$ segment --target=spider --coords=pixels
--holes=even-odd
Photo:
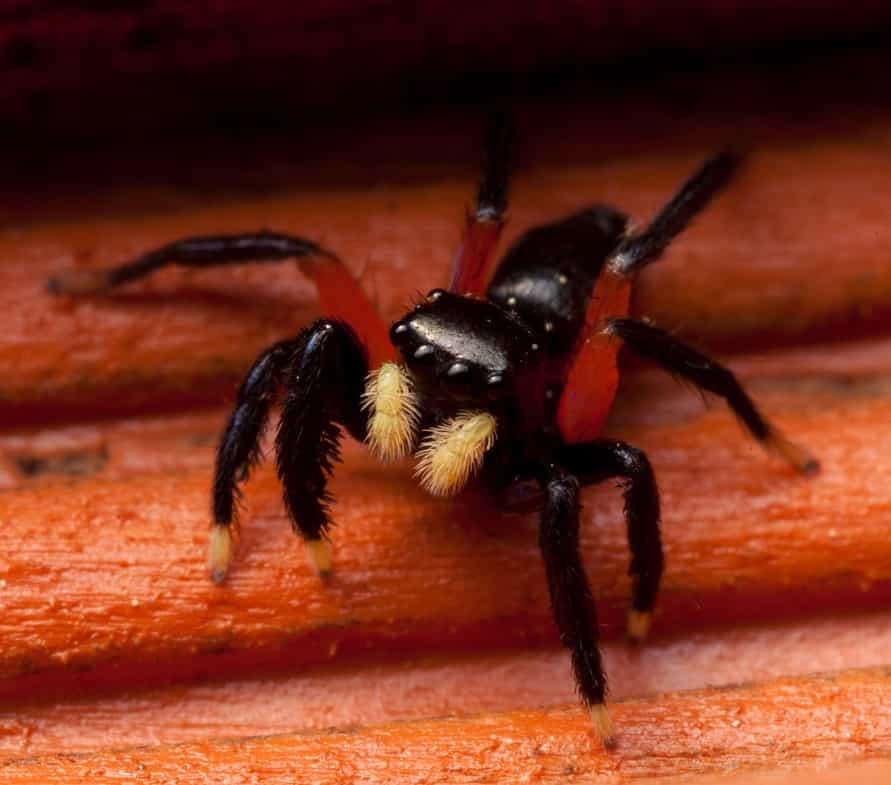
[[[818,470],[816,458],[771,426],[729,370],[655,325],[628,317],[633,281],[728,183],[742,160],[729,151],[707,159],[642,230],[633,230],[626,216],[610,206],[596,205],[525,232],[497,262],[494,252],[505,222],[512,131],[504,118],[490,122],[476,208],[468,214],[449,290],[435,289],[388,329],[337,254],[308,239],[269,232],[190,238],[173,242],[112,270],[69,270],[48,282],[55,294],[90,295],[137,280],[167,265],[198,267],[293,260],[316,283],[325,317],[262,352],[246,375],[218,449],[212,493],[213,522],[209,542],[209,571],[214,582],[225,579],[233,556],[239,487],[260,459],[260,443],[274,402],[284,391],[274,451],[286,509],[316,571],[322,578],[332,571],[327,538],[332,497],[326,487],[338,457],[342,428],[386,462],[415,453],[419,483],[432,495],[455,495],[474,477],[500,491],[518,482],[536,481],[541,491],[539,540],[555,622],[571,660],[580,699],[591,715],[595,733],[606,745],[614,736],[605,700],[606,680],[598,646],[596,610],[579,552],[580,486],[615,477],[622,479],[631,562],[632,595],[626,630],[629,641],[641,642],[647,634],[663,567],[658,489],[652,467],[644,452],[626,443],[598,437],[618,386],[617,355],[622,344],[696,387],[723,397],[752,437],[805,474]]]

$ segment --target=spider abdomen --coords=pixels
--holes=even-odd
[[[555,358],[565,358],[572,350],[585,319],[585,314],[596,282],[609,253],[616,248],[626,229],[627,219],[623,214],[607,206],[596,206],[579,212],[559,221],[535,228],[522,235],[506,252],[490,285],[487,298],[511,313],[515,314],[539,336],[547,353]]]

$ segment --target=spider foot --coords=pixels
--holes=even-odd
[[[325,578],[329,577],[332,571],[332,560],[329,546],[324,540],[319,539],[305,541],[306,552],[309,563],[321,578]]]
[[[628,611],[626,626],[626,637],[629,642],[633,644],[640,644],[644,642],[649,634],[652,618],[652,613],[650,612],[632,609]]]
[[[108,271],[83,269],[71,269],[49,279],[46,284],[47,290],[54,295],[60,295],[83,296],[101,293],[110,287]]]
[[[765,446],[795,468],[799,472],[806,475],[816,474],[820,468],[819,460],[806,448],[793,442],[778,432],[772,432],[765,440]]]
[[[606,704],[600,703],[592,706],[590,711],[594,732],[599,742],[607,749],[611,749],[616,746],[616,742],[612,722]]]
[[[229,570],[235,550],[231,527],[227,525],[214,524],[209,535],[208,566],[211,580],[218,585],[225,580]]]

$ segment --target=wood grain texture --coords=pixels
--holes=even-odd
[[[551,622],[532,515],[513,513],[476,494],[447,503],[422,496],[407,464],[383,468],[353,444],[336,479],[335,577],[326,585],[315,579],[283,515],[279,486],[268,466],[247,487],[242,547],[227,585],[212,587],[203,569],[213,446],[237,379],[261,346],[293,331],[315,312],[313,291],[288,265],[188,275],[174,270],[109,297],[76,303],[49,299],[41,285],[54,271],[114,263],[181,234],[269,227],[308,234],[340,250],[389,317],[445,277],[475,176],[478,118],[456,112],[369,120],[358,145],[355,127],[237,141],[173,139],[148,149],[90,151],[67,161],[19,155],[0,194],[0,368],[0,477],[0,757],[12,782],[142,777],[168,781],[385,781],[388,765],[406,781],[512,781],[527,778],[622,781],[685,776],[701,781],[762,769],[888,758],[888,678],[884,669],[815,679],[810,671],[889,665],[891,368],[887,196],[891,125],[878,59],[771,73],[767,91],[763,74],[686,85],[669,80],[599,102],[523,104],[510,233],[593,201],[610,201],[645,219],[704,155],[729,140],[751,151],[743,175],[640,283],[636,310],[722,353],[777,424],[815,450],[825,464],[821,476],[801,479],[748,441],[721,404],[704,411],[701,400],[650,370],[630,362],[607,431],[648,450],[662,488],[668,568],[651,646],[634,653],[619,642],[628,590],[626,549],[618,490],[608,485],[585,494],[584,555],[600,605],[622,746],[611,758],[593,747]]]
[[[195,743],[177,746],[0,762],[3,779],[10,784],[39,783],[43,785],[87,779],[97,785],[126,781],[136,775],[144,782],[203,782],[240,783],[260,780],[266,783],[341,783],[414,782],[443,783],[499,783],[530,778],[543,783],[589,782],[632,783],[660,776],[689,776],[797,765],[843,763],[852,759],[886,759],[891,756],[891,678],[885,668],[798,679],[784,679],[736,689],[666,695],[656,699],[627,701],[614,707],[622,729],[617,752],[606,752],[594,742],[587,721],[575,707],[357,728],[317,735],[292,735]]]
[[[576,695],[567,654],[560,647],[443,653],[405,660],[395,651],[377,662],[373,659],[303,668],[284,663],[279,667],[226,673],[224,669],[189,676],[183,668],[171,675],[170,682],[151,686],[144,677],[115,689],[94,679],[63,699],[62,691],[4,702],[0,707],[0,759],[88,752],[103,748],[193,742],[209,738],[271,735],[435,717],[470,715],[574,703]],[[891,641],[891,612],[884,612],[801,618],[787,622],[715,628],[681,635],[662,635],[638,649],[613,640],[603,646],[613,701],[683,690],[712,688],[844,668],[876,667],[887,664]]]
[[[448,263],[458,239],[461,210],[473,189],[471,179],[419,186],[401,185],[334,195],[321,189],[214,205],[190,196],[176,213],[94,217],[89,226],[51,221],[9,225],[0,235],[0,305],[16,315],[0,345],[0,363],[17,370],[0,381],[0,420],[6,424],[224,402],[259,349],[278,338],[291,335],[314,314],[312,287],[287,264],[202,273],[168,272],[109,297],[76,302],[51,298],[42,287],[51,274],[76,266],[107,266],[182,235],[256,229],[264,226],[310,235],[342,253],[389,318],[394,318],[420,293],[446,281]],[[755,150],[741,178],[639,283],[635,310],[710,345],[795,342],[816,331],[875,330],[891,315],[891,277],[886,249],[891,242],[891,229],[879,204],[888,181],[891,120],[858,139],[819,141],[799,152],[768,146]],[[597,200],[617,204],[641,217],[652,213],[709,150],[696,151],[526,172],[517,177],[508,241],[531,224]]]
[[[177,471],[119,481],[100,479],[0,493],[3,616],[0,622],[0,672],[8,677],[32,671],[79,668],[128,658],[145,661],[181,656],[183,652],[212,652],[218,669],[231,653],[280,649],[294,666],[327,661],[333,648],[349,652],[433,646],[461,647],[554,639],[535,536],[535,516],[499,513],[496,503],[472,494],[456,501],[433,500],[417,489],[407,468],[388,469],[352,447],[335,479],[335,578],[325,586],[311,572],[283,514],[278,483],[270,471],[262,470],[248,488],[242,547],[230,580],[221,588],[208,583],[204,568],[208,470]],[[689,421],[628,428],[617,433],[649,452],[661,485],[667,565],[656,629],[689,631],[712,623],[777,618],[805,611],[879,607],[891,594],[891,553],[887,535],[889,497],[874,489],[873,478],[889,473],[883,444],[891,437],[891,407],[884,398],[842,399],[829,409],[821,399],[784,392],[760,397],[785,430],[811,446],[825,463],[819,479],[798,477],[747,441],[726,411],[714,411]],[[618,634],[627,597],[627,554],[618,493],[608,486],[586,492],[583,546],[608,637]]]

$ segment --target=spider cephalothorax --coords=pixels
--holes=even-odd
[[[247,375],[219,447],[212,496],[213,519],[209,560],[212,579],[222,582],[231,566],[238,488],[260,456],[260,441],[276,398],[283,400],[274,450],[286,508],[316,570],[323,575],[332,569],[325,534],[330,525],[328,479],[337,460],[342,427],[385,461],[415,454],[419,482],[434,495],[457,494],[475,475],[497,489],[531,479],[543,490],[539,542],[545,565],[555,622],[570,653],[579,692],[603,741],[611,738],[595,608],[578,550],[580,486],[612,477],[622,478],[631,558],[632,594],[626,633],[634,642],[645,638],[663,567],[658,490],[645,454],[624,442],[598,438],[616,391],[618,350],[625,344],[675,375],[724,398],[752,436],[801,471],[813,472],[818,464],[807,451],[786,439],[764,418],[730,371],[653,325],[628,317],[631,288],[638,273],[659,255],[730,179],[740,161],[727,152],[707,160],[643,230],[631,232],[627,218],[612,208],[597,205],[524,233],[498,262],[494,254],[507,205],[508,126],[494,121],[488,136],[486,162],[475,211],[469,215],[449,291],[435,290],[388,329],[337,256],[307,239],[269,233],[195,238],[177,241],[110,271],[72,270],[49,282],[54,293],[83,295],[133,281],[165,265],[206,266],[294,259],[316,283],[326,317],[262,352]]]

